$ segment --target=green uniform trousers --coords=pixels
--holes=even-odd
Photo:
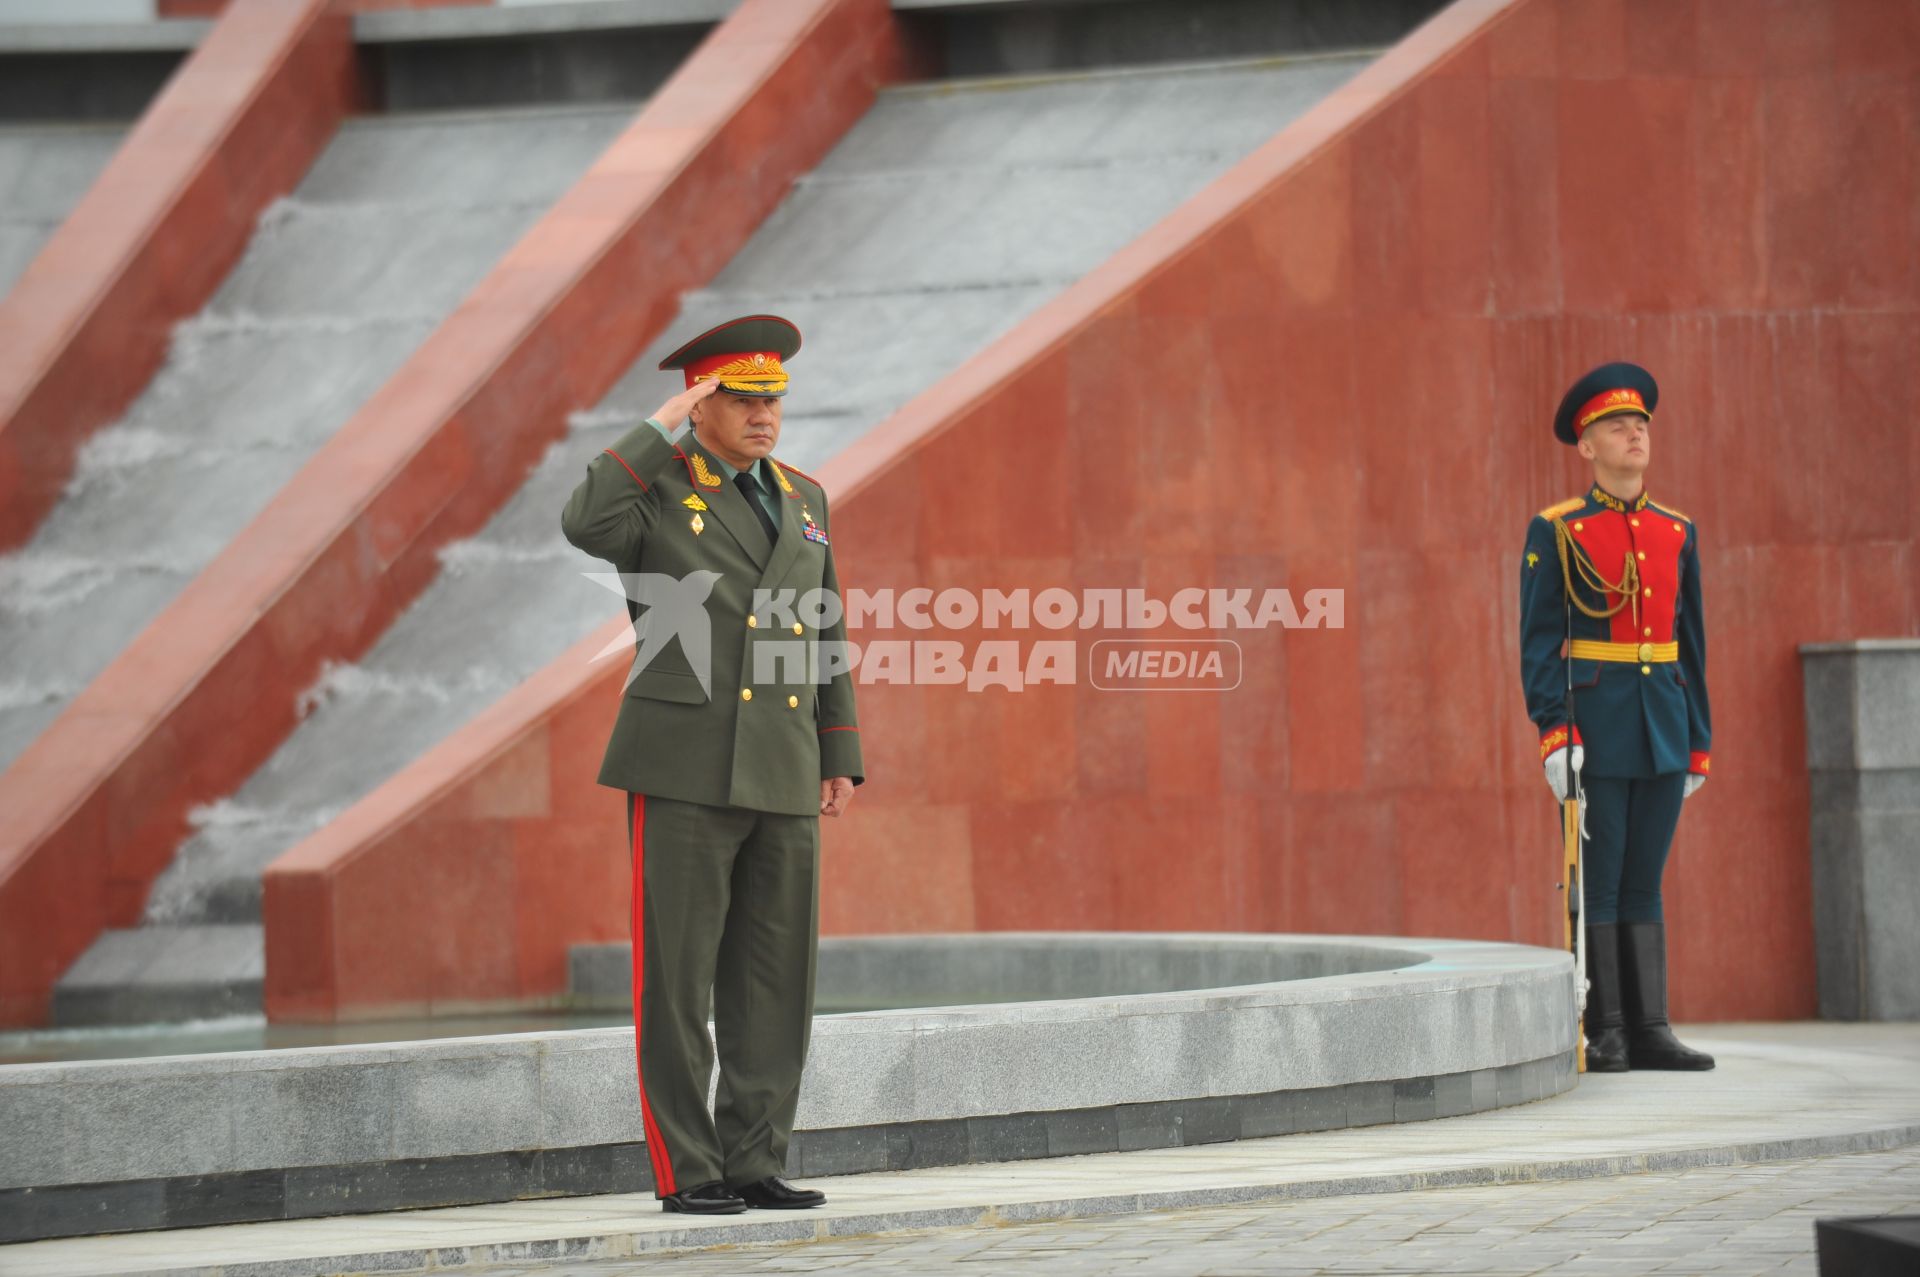
[[[632,866],[633,998],[640,1104],[657,1197],[719,1179],[737,1185],[784,1173],[811,1027],[817,947],[819,818],[714,806],[630,793],[628,811]],[[720,1072],[713,1111],[706,1104],[717,1044]],[[708,1035],[707,1012],[712,1005],[714,1034]]]

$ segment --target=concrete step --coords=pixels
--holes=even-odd
[[[125,130],[116,124],[0,124],[0,224],[0,297],[10,291],[45,243],[81,199],[123,141]]]
[[[101,936],[55,986],[52,1011],[53,1024],[63,1026],[172,1022],[259,1013],[264,972],[264,931],[260,925],[201,925],[110,930]]]

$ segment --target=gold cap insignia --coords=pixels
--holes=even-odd
[[[783,393],[788,389],[789,378],[777,354],[757,352],[752,355],[732,358],[713,366],[701,368],[697,364],[692,372],[693,381],[718,380],[723,389],[752,394]]]

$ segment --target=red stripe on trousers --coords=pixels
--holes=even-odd
[[[642,1004],[644,989],[644,795],[632,794],[632,882],[631,893],[632,980],[636,1065],[645,1140],[653,1170],[657,1190],[663,1195],[677,1192],[670,1158],[662,1140],[646,1096],[642,1048]]]

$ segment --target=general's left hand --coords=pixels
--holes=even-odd
[[[1685,778],[1683,793],[1683,800],[1692,796],[1707,780],[1707,776],[1697,773],[1688,773]]]
[[[850,777],[835,777],[821,781],[821,815],[837,817],[845,811],[852,801],[855,787]]]

